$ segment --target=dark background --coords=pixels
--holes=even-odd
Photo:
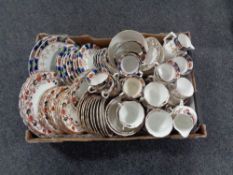
[[[100,0],[68,1],[62,0],[52,1],[0,0],[0,118],[0,174],[20,174],[24,175],[53,174],[155,174],[225,174],[233,174],[233,96],[232,92],[233,80],[232,75],[233,71],[233,1],[216,0],[200,1],[140,1]],[[209,138],[197,140],[167,140],[118,142],[75,143],[53,144],[27,144],[24,139],[24,132],[26,128],[20,118],[18,111],[18,95],[22,84],[28,75],[27,68],[27,62],[30,51],[33,46],[36,34],[40,32],[54,33],[58,34],[65,33],[74,35],[89,34],[99,37],[111,37],[118,32],[125,29],[132,29],[144,32],[154,33],[167,32],[191,31],[193,44],[196,48],[193,54],[197,79],[199,111],[207,126]]]

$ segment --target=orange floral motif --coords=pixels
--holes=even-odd
[[[31,115],[28,116],[28,121],[31,122],[33,121],[33,116]]]
[[[62,116],[63,115],[67,114],[66,113],[66,112],[63,108],[61,111]]]
[[[39,73],[36,78],[37,81],[41,81],[41,75]]]

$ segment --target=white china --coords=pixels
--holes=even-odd
[[[115,98],[111,100],[107,106],[105,111],[105,115],[107,122],[108,127],[116,134],[120,136],[124,136],[124,137],[133,135],[139,131],[142,127],[144,125],[141,125],[136,128],[130,128],[124,127],[120,121],[119,120],[118,114],[119,108],[120,99],[119,98]]]
[[[145,115],[144,110],[144,109],[141,104],[135,101],[124,101],[120,103],[119,104],[119,109],[118,113],[119,117],[119,120],[123,126],[123,127],[132,128],[136,128],[142,124],[144,120]]]
[[[123,86],[122,85],[122,90],[125,95],[130,98],[136,98],[141,96],[142,95],[142,91],[145,85],[145,83],[143,79],[141,78],[134,77],[131,77],[124,79]]]
[[[126,30],[121,32],[120,32],[112,38],[112,39],[109,45],[108,50],[108,55],[110,59],[113,59],[114,57],[114,53],[112,53],[112,51],[116,44],[122,43],[130,41],[135,41],[142,45],[145,49],[145,51],[148,51],[148,46],[146,41],[143,35],[140,33],[136,31],[132,30]]]
[[[140,65],[140,61],[138,57],[134,54],[128,54],[124,56],[121,60],[120,64],[120,68],[122,72],[122,73],[127,75],[129,74],[133,74],[138,73]]]
[[[192,129],[194,125],[192,120],[189,116],[182,114],[178,114],[175,118],[173,122],[175,124],[173,124],[175,129],[179,132],[181,136],[185,138],[188,137],[188,136]]]
[[[174,64],[168,63],[164,63],[162,64],[161,64],[155,67],[154,72],[154,80],[165,82],[172,82],[176,80],[176,79],[180,77],[179,69],[176,64],[172,63]]]
[[[160,43],[156,38],[152,37],[151,37],[146,38],[146,39],[148,46],[148,50],[145,56],[145,60],[144,60],[142,65],[141,66],[141,70],[144,72],[149,70],[153,68],[156,64],[160,64],[164,62],[164,50]]]
[[[182,33],[181,33],[179,34],[178,35],[178,39],[177,37],[178,42],[182,45],[181,46],[187,49],[189,49],[194,50],[195,48],[192,44],[190,39],[186,34]]]
[[[174,84],[170,84],[170,92],[171,96],[174,96],[180,99],[184,99],[188,98],[192,96],[194,92],[194,88],[192,82],[186,78],[182,77],[178,79]]]
[[[193,62],[191,57],[189,56],[184,57],[180,56],[172,58],[172,61],[176,63],[178,65],[180,72],[181,75],[186,75],[192,71],[193,67]]]
[[[169,97],[169,92],[165,85],[159,82],[152,82],[145,86],[143,93],[144,96],[143,97],[141,100],[143,101],[144,100],[150,105],[154,107],[161,107],[168,103]]]
[[[146,129],[152,136],[160,138],[165,137],[170,134],[173,128],[173,121],[170,113],[167,112],[163,110],[151,110],[147,115],[145,121],[145,125]]]
[[[86,76],[86,78],[88,82],[91,86],[96,86],[100,84],[101,84],[108,79],[109,75],[109,73],[107,71],[95,69],[92,69]]]
[[[197,122],[198,118],[196,113],[194,109],[188,106],[184,106],[183,101],[181,101],[180,105],[179,105],[172,110],[173,123],[175,129],[179,132],[181,136],[185,138],[188,137],[189,134]]]

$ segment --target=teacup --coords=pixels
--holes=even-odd
[[[168,62],[164,63],[161,64],[155,67],[154,72],[154,80],[160,81],[168,83],[173,82],[179,78],[180,76],[180,71],[178,65],[174,62],[170,60]]]
[[[144,120],[145,114],[144,109],[141,104],[135,101],[124,101],[120,103],[118,103],[119,107],[118,114],[120,123],[124,126],[123,127],[129,128],[131,129],[139,127],[143,122]]]
[[[171,84],[168,85],[168,88],[169,86],[171,96],[173,96],[179,99],[184,99],[188,98],[192,96],[194,92],[194,88],[192,82],[186,78],[182,77],[178,79],[175,83]]]
[[[192,71],[193,67],[193,62],[192,58],[188,55],[187,55],[183,57],[181,56],[172,58],[172,61],[176,63],[178,65],[180,72],[181,75],[186,75],[190,73]]]
[[[124,79],[122,85],[123,83],[122,88],[122,90],[125,95],[129,98],[137,98],[141,96],[142,95],[142,91],[145,85],[145,83],[143,79],[139,77],[128,77]]]
[[[145,125],[146,129],[152,136],[160,138],[165,137],[170,134],[173,128],[173,121],[170,113],[166,111],[159,109],[155,109],[151,111],[147,114],[145,121]]]
[[[146,85],[143,91],[143,98],[139,99],[143,102],[145,101],[149,106],[156,107],[161,107],[168,103],[169,97],[169,92],[165,85],[159,82],[150,82],[150,83]]]
[[[173,119],[174,117],[173,124],[174,128],[181,134],[181,136],[185,138],[188,137],[188,136],[193,128],[197,122],[198,118],[197,119],[197,115],[194,109],[188,106],[184,106],[182,101],[180,104],[180,105],[173,109],[172,114]]]
[[[88,89],[89,93],[101,93],[101,94],[104,98],[108,98],[110,94],[114,87],[115,83],[112,76],[105,70],[103,69],[93,69],[86,75],[86,79],[89,85]]]
[[[106,70],[102,69],[93,69],[86,75],[86,79],[89,84],[89,85],[94,86],[96,86],[102,84],[107,80],[110,75],[109,74]]]
[[[110,95],[111,97],[115,96],[119,95],[119,94],[121,90],[121,86],[119,82],[119,75],[120,74],[116,73],[112,76],[110,76],[109,81],[106,86],[104,90],[101,91],[101,94],[103,98],[108,98]]]
[[[140,69],[140,57],[136,54],[132,53],[128,53],[124,55],[121,55],[123,56],[119,59],[118,66],[118,71],[119,69],[121,73],[127,76],[127,75],[140,74],[139,67]]]

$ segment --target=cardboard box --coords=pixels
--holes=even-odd
[[[80,142],[101,141],[119,141],[140,140],[153,140],[160,139],[149,135],[147,132],[143,131],[140,132],[135,135],[128,137],[124,137],[116,136],[109,138],[94,135],[90,134],[74,135],[66,135],[49,138],[46,137],[40,138],[34,135],[31,131],[27,130],[26,129],[25,136],[25,140],[29,143],[35,143],[56,142]],[[192,106],[196,111],[199,118],[198,123],[195,129],[190,134],[188,138],[190,139],[205,138],[207,137],[207,133],[206,126],[203,122],[202,118],[198,112],[196,96],[197,89],[196,86],[195,75],[193,70],[192,72],[189,78],[190,78],[194,86],[195,92],[193,97],[192,98]],[[101,47],[106,47],[110,44],[111,38],[98,38],[92,37],[88,35],[82,35],[80,36],[70,36],[70,38],[74,40],[77,44],[81,45],[87,43],[93,43]],[[144,33],[142,34],[146,37],[150,37],[151,36],[157,38],[161,43],[162,45],[163,41],[163,37],[164,38],[166,34],[162,33],[158,34],[152,34]],[[175,131],[174,131],[168,136],[164,138],[175,139],[182,139],[182,137]],[[38,40],[42,38],[48,34],[43,33],[39,33],[41,34],[38,34],[36,40]],[[190,37],[191,37],[190,33],[186,32]]]

